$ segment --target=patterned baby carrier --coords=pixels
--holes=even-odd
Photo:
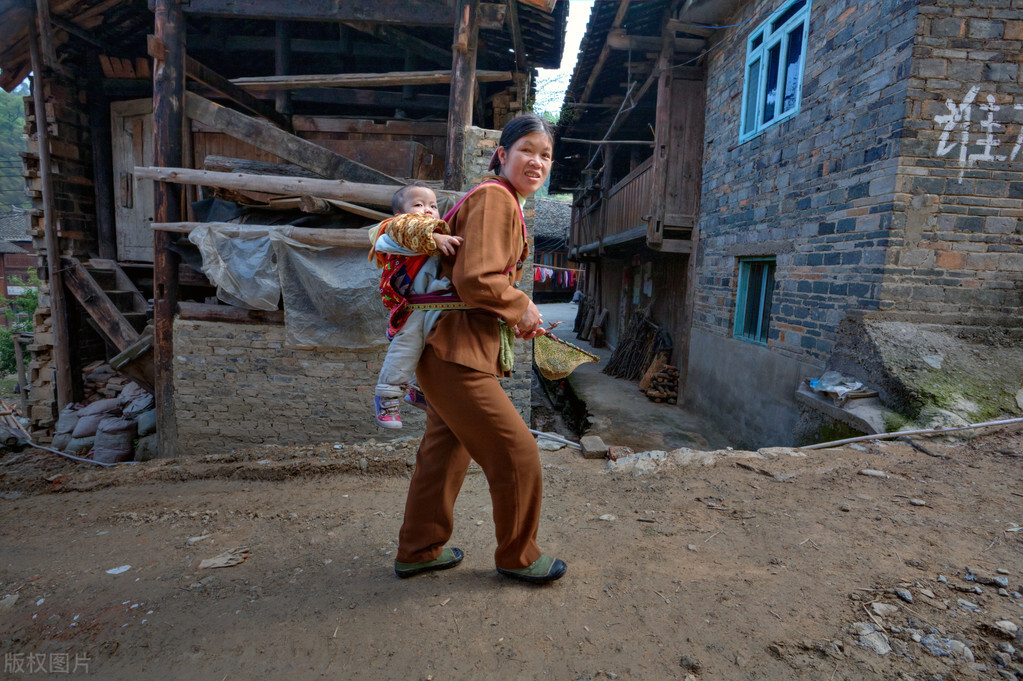
[[[403,327],[412,311],[419,309],[456,309],[469,307],[458,299],[454,291],[425,294],[416,294],[411,291],[413,282],[431,256],[423,254],[409,256],[386,254],[383,258],[382,272],[379,288],[384,306],[390,311],[387,332],[389,341]],[[496,180],[489,180],[476,186],[456,203],[442,218],[446,222],[451,219],[473,192],[487,184],[497,184],[512,193],[506,185]],[[523,239],[526,239],[525,221],[520,209],[520,217],[523,228]]]

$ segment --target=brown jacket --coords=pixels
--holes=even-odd
[[[452,234],[465,238],[454,256],[441,256],[441,276],[449,277],[462,301],[479,310],[454,310],[443,312],[426,340],[440,359],[494,375],[508,375],[500,369],[498,318],[502,319],[512,327],[524,316],[530,298],[512,285],[522,278],[521,264],[528,255],[519,205],[513,188],[505,182],[507,189],[496,184],[488,184],[474,190],[449,222]]]

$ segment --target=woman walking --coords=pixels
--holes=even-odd
[[[453,528],[453,508],[471,459],[480,464],[490,486],[497,543],[494,560],[499,574],[535,584],[558,580],[567,570],[564,562],[541,552],[536,541],[542,493],[541,466],[535,440],[496,377],[510,375],[511,336],[529,340],[543,333],[540,311],[525,293],[516,288],[528,248],[520,204],[544,185],[551,167],[553,137],[549,125],[535,114],[525,114],[506,124],[490,168],[495,174],[471,191],[447,218],[453,234],[465,240],[455,255],[442,259],[442,275],[449,277],[455,289],[454,308],[445,310],[434,325],[416,371],[428,404],[427,421],[406,503],[394,572],[401,578],[456,566],[464,558],[461,549],[445,547]]]

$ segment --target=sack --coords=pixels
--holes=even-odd
[[[92,437],[96,435],[100,423],[105,419],[110,418],[109,414],[98,413],[94,414],[90,414],[80,417],[72,433],[72,438],[79,438]]]
[[[93,448],[93,460],[102,463],[114,463],[131,460],[134,454],[133,443],[136,433],[136,422],[125,419],[107,417],[98,427]]]
[[[156,432],[157,428],[157,419],[155,410],[150,410],[139,414],[137,418],[138,430],[138,434],[140,438]]]
[[[120,401],[116,398],[110,398],[94,402],[78,410],[79,416],[83,416],[95,414],[111,413],[120,411]]]

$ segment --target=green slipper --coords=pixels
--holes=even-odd
[[[394,562],[394,570],[396,575],[400,578],[407,578],[424,572],[449,569],[455,567],[462,561],[464,556],[463,551],[458,548],[445,548],[437,558],[429,561],[409,563]]]
[[[546,555],[542,556],[529,566],[524,568],[512,569],[496,568],[499,573],[512,578],[532,583],[542,584],[554,581],[563,576],[567,570],[567,566],[562,560]]]

